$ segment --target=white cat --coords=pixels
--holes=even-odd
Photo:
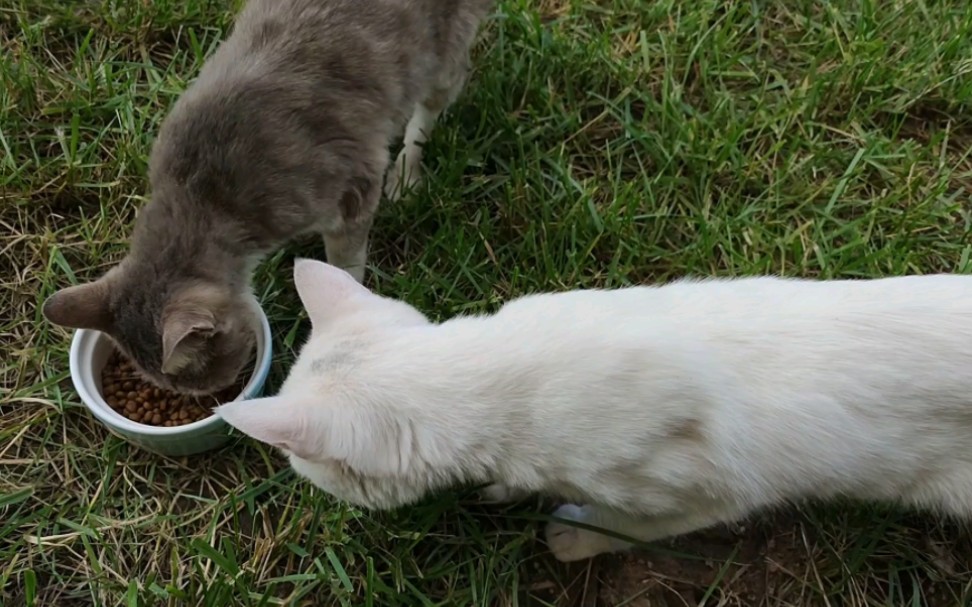
[[[431,491],[466,481],[499,483],[488,492],[499,497],[511,491],[551,493],[584,505],[564,505],[554,514],[646,542],[741,518],[755,510],[805,498],[849,497],[892,501],[966,518],[972,511],[972,277],[952,275],[827,282],[765,278],[683,281],[663,286],[532,295],[507,304],[495,315],[459,318],[435,325],[409,305],[374,295],[343,271],[319,262],[298,260],[295,282],[314,329],[278,396],[224,405],[217,412],[233,426],[288,453],[294,470],[331,494],[364,507],[385,509],[412,503]],[[556,558],[567,562],[626,547],[624,542],[567,524],[550,523],[545,534]]]

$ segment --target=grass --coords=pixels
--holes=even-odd
[[[932,518],[865,505],[812,506],[756,518],[743,529],[664,542],[633,558],[608,557],[570,567],[555,565],[536,539],[542,510],[533,502],[502,508],[482,508],[464,491],[447,493],[405,511],[374,516],[334,502],[293,477],[279,456],[248,440],[213,454],[174,461],[146,454],[110,436],[82,408],[67,376],[69,333],[42,322],[39,304],[58,287],[99,275],[124,253],[131,219],[144,198],[146,157],[161,118],[227,31],[234,3],[215,0],[108,1],[0,0],[0,349],[0,603],[7,605],[652,605],[959,605],[972,601],[972,546],[965,531]],[[437,317],[491,309],[519,293],[662,281],[687,274],[869,277],[972,269],[972,4],[963,1],[655,0],[505,0],[484,31],[471,84],[429,142],[427,183],[412,199],[383,209],[374,232],[372,285]],[[312,239],[291,245],[262,264],[256,282],[276,335],[271,390],[282,380],[306,329],[290,279],[293,255],[323,256],[322,244]]]

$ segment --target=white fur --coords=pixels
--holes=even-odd
[[[555,515],[647,541],[741,518],[755,510],[805,498],[849,497],[892,501],[967,518],[972,512],[972,277],[949,275],[829,282],[758,278],[677,282],[666,286],[528,296],[505,305],[496,315],[458,318],[435,326],[408,305],[373,295],[344,272],[318,262],[299,261],[295,274],[300,295],[310,314],[314,330],[278,397],[223,405],[218,413],[243,431],[286,450],[296,471],[330,494],[369,508],[390,508],[414,502],[431,491],[462,482],[496,482],[492,497],[536,490],[584,504],[563,506]],[[546,539],[559,559],[574,560],[625,547],[624,542],[565,524],[551,523]]]

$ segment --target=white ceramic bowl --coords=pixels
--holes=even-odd
[[[75,332],[70,352],[70,368],[73,384],[82,401],[99,421],[103,423],[112,433],[148,451],[169,456],[185,456],[215,449],[225,444],[230,438],[228,425],[216,415],[185,425],[172,427],[162,427],[142,424],[130,420],[112,409],[102,396],[102,370],[115,347],[107,335],[98,331],[81,329]],[[257,333],[256,346],[257,353],[253,372],[243,391],[235,400],[244,400],[260,396],[269,371],[272,355],[272,342],[268,319],[260,310],[261,330]]]

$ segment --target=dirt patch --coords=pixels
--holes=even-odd
[[[568,574],[557,576],[558,582],[543,582],[543,575],[532,576],[539,604],[569,607],[763,607],[860,606],[877,604],[946,607],[969,604],[972,581],[972,546],[967,529],[926,517],[883,518],[881,513],[856,517],[808,516],[795,512],[763,517],[733,528],[717,527],[623,555],[607,555],[565,567]]]
[[[792,604],[778,601],[784,595],[792,599],[792,581],[803,574],[803,565],[809,561],[803,531],[799,522],[783,520],[772,526],[760,524],[739,527],[732,529],[721,527],[687,536],[669,544],[670,551],[644,552],[616,558],[614,563],[606,567],[599,595],[600,605],[626,605],[630,607],[655,607],[661,605],[734,605],[744,606]]]

